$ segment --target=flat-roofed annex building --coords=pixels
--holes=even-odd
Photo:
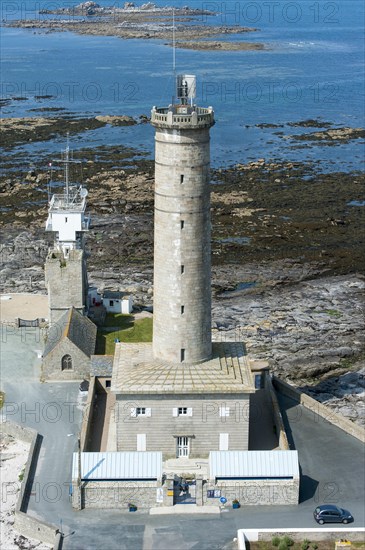
[[[178,457],[207,458],[210,450],[248,450],[249,396],[254,391],[252,377],[242,343],[213,343],[212,357],[203,363],[187,365],[159,361],[152,359],[152,344],[127,344],[119,343],[116,347],[113,369],[112,388],[116,395],[117,441],[117,451],[162,451],[165,459]]]

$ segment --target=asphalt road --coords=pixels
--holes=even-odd
[[[2,368],[1,385],[6,394],[6,401],[2,415],[14,421],[37,429],[44,436],[28,511],[33,515],[59,526],[65,535],[63,548],[77,550],[98,550],[102,548],[124,550],[172,550],[207,550],[229,548],[238,528],[316,527],[312,514],[313,510],[318,503],[336,503],[350,510],[355,517],[354,527],[363,527],[365,523],[364,501],[365,471],[365,448],[363,444],[304,408],[281,396],[280,403],[287,423],[291,445],[298,450],[302,475],[300,501],[299,506],[244,506],[237,510],[223,511],[220,516],[179,515],[173,516],[150,516],[139,511],[135,513],[105,510],[93,510],[73,511],[69,501],[69,485],[71,474],[71,454],[76,447],[81,418],[81,407],[85,397],[80,394],[77,383],[42,384],[37,381],[40,371],[40,361],[32,350],[39,349],[39,342],[19,342],[15,336],[2,343]],[[26,351],[26,359],[22,356],[21,349]],[[15,345],[18,353],[12,353]]]

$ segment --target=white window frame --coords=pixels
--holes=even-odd
[[[188,458],[190,453],[190,437],[186,436],[178,436],[176,439],[176,454],[177,458],[183,457]],[[185,440],[186,438],[186,445],[185,445],[183,440]],[[185,449],[185,452],[183,452],[183,449]]]
[[[222,406],[220,407],[219,408],[219,416],[222,417],[229,417],[230,415],[230,407]]]
[[[172,416],[175,417],[192,417],[193,415],[193,411],[192,407],[187,407],[184,406],[180,407],[174,407],[172,410]]]
[[[142,452],[146,451],[146,434],[144,433],[140,434],[137,434],[137,450],[138,452]]]
[[[130,414],[131,417],[151,417],[151,408],[147,407],[131,407]]]
[[[219,451],[225,451],[229,450],[229,434],[227,433],[220,433],[219,436]]]

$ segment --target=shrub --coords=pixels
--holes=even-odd
[[[275,535],[272,539],[272,545],[275,547],[279,546],[280,542],[280,537],[276,536]]]
[[[301,545],[301,550],[308,550],[310,545],[310,541],[308,539],[304,539],[304,540]]]
[[[279,544],[278,546],[278,550],[288,550],[288,547],[284,539],[281,539]]]
[[[290,537],[286,535],[287,536],[284,536],[282,540],[286,545],[288,547],[293,546],[294,542]]]

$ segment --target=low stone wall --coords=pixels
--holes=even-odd
[[[15,513],[14,528],[26,537],[33,538],[45,543],[52,545],[55,549],[61,548],[61,536],[59,536],[59,531],[55,526],[41,521],[27,514],[27,509],[37,463],[42,438],[36,430],[18,425],[9,421],[1,423],[1,432],[31,444],[30,448],[19,495],[15,509]]]
[[[35,430],[21,426],[13,422],[9,421],[5,421],[0,424],[1,432],[8,435],[20,440],[31,444],[34,438],[37,433]]]
[[[81,431],[80,436],[80,440],[81,452],[87,451],[87,449],[93,413],[93,406],[96,389],[96,377],[91,377],[89,387],[86,405],[83,412],[83,417]]]
[[[88,482],[82,481],[81,488],[81,502],[82,508],[111,509],[119,509],[128,511],[128,503],[134,504],[140,509],[145,509],[158,506],[156,501],[157,489],[162,485],[156,481],[143,481],[137,482],[129,481],[90,481]],[[78,507],[78,491],[77,482],[73,481],[72,505],[76,508]]]
[[[273,386],[271,377],[269,373],[265,371],[264,380],[264,386],[270,397],[272,405],[274,421],[275,422],[276,432],[278,435],[279,442],[279,446],[280,450],[290,450],[284,425],[280,409],[275,390]]]
[[[54,548],[58,548],[60,543],[56,544],[56,536],[58,533],[58,529],[54,526],[43,522],[33,517],[26,513],[19,511],[15,511],[15,517],[14,528],[24,536],[35,539],[48,544]]]
[[[203,505],[208,506],[221,506],[219,498],[207,498],[207,490],[220,490],[220,496],[225,497],[228,505],[232,504],[232,500],[237,499],[242,506],[255,505],[297,505],[299,500],[299,479],[288,480],[276,479],[270,479],[266,480],[243,480],[218,482],[215,484],[209,483],[203,484]]]
[[[328,407],[309,396],[287,383],[274,376],[273,381],[274,387],[283,394],[291,398],[324,419],[326,421],[338,427],[347,433],[365,443],[365,432],[364,428],[356,424],[336,413]]]
[[[365,528],[354,528],[348,527],[346,528],[323,527],[319,528],[284,528],[279,530],[271,529],[239,529],[237,532],[238,550],[246,550],[246,541],[250,542],[261,541],[271,541],[274,536],[289,536],[294,542],[300,542],[306,539],[313,541],[335,541],[340,539],[344,539],[356,542],[361,542],[364,540]]]

